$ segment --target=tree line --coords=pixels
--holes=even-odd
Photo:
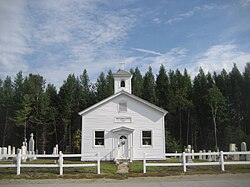
[[[206,73],[200,68],[199,72],[192,80],[186,69],[182,73],[178,70],[167,70],[162,64],[157,75],[153,75],[151,66],[143,76],[138,68],[130,69],[132,76],[132,93],[162,108],[166,109],[168,113],[165,118],[166,130],[166,146],[168,152],[176,151],[182,151],[186,145],[191,144],[196,150],[203,149],[213,149],[228,150],[229,143],[235,143],[238,145],[243,141],[250,143],[250,64],[247,63],[242,74],[235,64],[230,73],[223,69],[221,72]],[[110,69],[106,75],[102,72],[98,77],[95,83],[90,82],[86,68],[81,75],[77,76],[70,74],[58,90],[54,85],[46,82],[44,78],[38,74],[30,74],[24,77],[21,71],[17,73],[13,80],[8,76],[3,80],[0,79],[0,142],[1,146],[13,145],[19,148],[26,137],[28,140],[30,133],[34,133],[36,146],[40,153],[44,151],[51,153],[55,144],[59,145],[60,151],[77,153],[80,152],[81,134],[81,119],[78,112],[106,98],[114,93],[114,85],[113,74]]]

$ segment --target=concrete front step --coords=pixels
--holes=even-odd
[[[123,164],[119,164],[117,169],[117,173],[122,174],[129,173],[129,171],[128,164],[126,163],[121,163]]]

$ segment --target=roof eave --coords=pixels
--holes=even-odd
[[[165,110],[145,100],[138,97],[123,90],[119,92],[99,102],[84,110],[78,113],[78,114],[82,116],[84,114],[90,111],[100,105],[116,97],[121,94],[124,94],[135,99],[136,100],[138,100],[143,103],[150,107],[155,109],[160,112],[164,114],[164,116],[169,112]]]

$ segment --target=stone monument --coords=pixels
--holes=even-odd
[[[199,160],[202,160],[203,157],[201,156],[203,155],[199,155]],[[201,149],[199,152],[200,153],[202,153]]]
[[[247,143],[243,142],[241,144],[241,152],[246,152],[247,150],[246,144]],[[242,154],[241,156],[240,154],[240,160],[245,161],[246,159],[246,155]]]
[[[29,147],[29,154],[34,155],[35,153],[35,148],[34,150],[35,143],[34,138],[32,137],[34,137],[33,133],[30,134]]]
[[[211,153],[211,150],[208,150],[208,154],[209,152],[208,157],[208,161],[211,162],[212,161],[212,157],[210,153]]]
[[[187,163],[192,163],[193,162],[191,156],[188,156],[187,159]],[[192,149],[191,145],[188,145],[187,152],[190,153],[191,153],[192,150],[191,147]]]

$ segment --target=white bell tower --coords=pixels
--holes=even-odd
[[[119,69],[116,73],[113,74],[114,78],[114,92],[115,94],[123,90],[124,91],[125,91],[131,94],[132,87],[131,84],[132,74],[124,70],[125,69]],[[124,64],[123,66],[124,63],[121,63],[122,67],[123,68]]]

